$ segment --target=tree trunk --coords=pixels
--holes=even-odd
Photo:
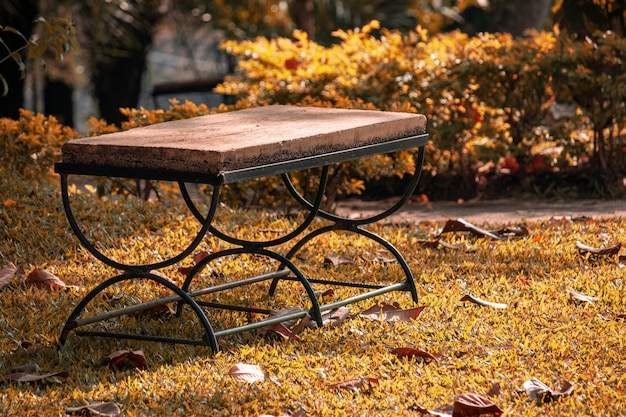
[[[313,0],[294,0],[293,13],[294,17],[294,21],[297,28],[307,33],[310,39],[314,39],[315,33],[315,28],[314,5]]]
[[[146,55],[151,44],[155,24],[165,11],[159,7],[159,0],[127,0],[125,8],[121,8],[116,1],[106,3],[100,0],[84,1],[81,17],[82,26],[79,31],[82,46],[89,51],[90,71],[95,96],[99,106],[100,116],[110,123],[120,125],[126,119],[120,112],[120,108],[134,108],[138,105],[142,78],[146,65]]]
[[[19,109],[24,106],[24,79],[17,65],[14,60],[9,59],[0,64],[0,73],[4,78],[8,85],[8,92],[6,96],[2,96],[3,89],[0,85],[0,117],[6,117],[14,119],[19,119]],[[0,4],[0,25],[5,26],[9,26],[17,30],[28,39],[31,35],[33,28],[33,22],[38,13],[38,4],[37,0],[3,0]],[[12,52],[24,46],[24,40],[20,37],[11,32],[5,31],[0,34],[3,40]],[[0,46],[0,59],[4,58],[9,52]],[[24,61],[28,55],[25,50],[21,55]]]
[[[494,3],[495,14],[489,27],[489,32],[502,32],[509,33],[515,36],[522,36],[527,29],[542,29],[546,19],[549,15],[552,4],[552,0],[502,0]]]
[[[94,87],[94,92],[99,105],[100,116],[108,122],[119,126],[127,119],[120,113],[120,108],[133,108],[137,106],[141,89],[141,82],[146,64],[147,45],[148,41],[146,47],[142,50],[138,50],[125,56],[117,57],[113,59],[102,61],[96,57],[97,71],[91,76]]]

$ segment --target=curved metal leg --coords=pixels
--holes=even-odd
[[[177,299],[190,306],[198,318],[205,331],[204,337],[202,342],[197,343],[184,339],[162,338],[137,335],[124,335],[114,334],[115,337],[121,337],[128,336],[126,338],[151,340],[175,343],[204,344],[208,344],[216,353],[219,349],[215,334],[205,314],[197,303],[193,300],[189,294],[168,280],[152,273],[138,272],[139,273],[127,272],[105,281],[90,291],[75,308],[67,320],[60,335],[59,344],[59,348],[64,345],[70,331],[78,328],[78,327],[112,318],[121,316],[126,314],[123,309],[88,318],[79,319],[80,314],[93,299],[109,287],[125,280],[133,280],[140,278],[151,280],[160,284],[167,288],[176,294]],[[99,334],[105,336],[108,334]]]
[[[290,232],[276,239],[265,241],[253,241],[236,238],[228,235],[222,232],[213,226],[210,226],[208,230],[219,239],[238,246],[253,247],[269,247],[283,244],[291,240],[304,231],[313,221],[316,217],[323,200],[326,185],[328,177],[329,167],[324,165],[320,178],[320,182],[314,202],[302,207],[308,209],[309,213],[302,223],[296,228]],[[183,198],[193,215],[202,223],[206,222],[206,218],[200,212],[190,196],[185,184],[181,182],[179,184]],[[283,174],[283,178],[287,177]]]
[[[339,223],[346,223],[354,225],[361,225],[370,224],[381,220],[389,216],[398,210],[409,200],[416,188],[420,178],[425,151],[425,147],[420,147],[414,156],[415,171],[409,183],[406,188],[404,193],[396,203],[389,208],[380,213],[367,218],[357,219],[348,219],[320,209],[318,211],[319,216],[331,221]],[[302,205],[312,210],[313,205],[297,191],[291,181],[287,180],[285,184],[287,188],[294,198]]]
[[[273,259],[281,263],[281,269],[285,267],[295,274],[297,279],[304,287],[311,302],[311,306],[310,313],[312,317],[321,328],[322,326],[322,317],[319,303],[312,287],[309,281],[295,264],[288,258],[275,252],[262,248],[249,248],[242,247],[236,248],[228,249],[210,254],[197,263],[188,274],[181,288],[185,291],[188,292],[194,277],[202,269],[210,262],[214,260],[222,257],[245,254],[251,254],[263,256]],[[272,283],[273,288],[277,287],[274,281],[277,281],[281,278],[275,278]]]
[[[407,262],[398,250],[388,241],[377,234],[353,225],[348,225],[339,223],[317,229],[306,235],[296,243],[285,257],[291,260],[299,250],[317,236],[334,231],[343,231],[356,233],[372,240],[385,247],[394,257],[400,265],[405,275],[405,284],[406,288],[411,294],[412,299],[416,304],[418,301],[418,296],[416,286],[414,281],[414,277]],[[271,284],[270,289],[270,295],[274,294],[279,279],[274,279]]]
[[[91,243],[86,237],[78,225],[71,208],[68,189],[67,174],[61,174],[61,188],[63,204],[67,219],[74,233],[85,248],[99,260],[105,264],[119,270],[125,271],[136,270],[147,271],[161,268],[172,265],[181,261],[193,252],[197,246],[201,243],[209,229],[215,213],[219,199],[220,185],[216,185],[213,191],[212,199],[209,211],[206,217],[203,217],[202,225],[200,230],[189,246],[177,255],[164,261],[143,265],[130,265],[121,263],[109,258],[97,249]]]

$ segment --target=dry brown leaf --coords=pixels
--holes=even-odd
[[[116,368],[121,368],[128,367],[135,368],[143,370],[147,369],[147,362],[143,350],[120,350],[109,354],[107,366],[111,369]]]
[[[506,237],[521,237],[528,236],[530,233],[527,227],[522,225],[517,227],[504,227],[499,230],[492,232],[499,236]]]
[[[418,242],[421,246],[426,247],[437,249],[441,247],[444,248],[455,250],[462,250],[466,247],[462,244],[458,244],[456,245],[448,243],[444,241],[436,240],[419,240]]]
[[[504,238],[497,234],[480,228],[468,222],[463,219],[459,219],[455,220],[448,220],[445,224],[443,228],[440,233],[441,234],[449,232],[469,232],[476,236],[483,237],[488,237],[497,240],[501,240]]]
[[[157,270],[150,270],[149,272],[154,275],[158,276],[169,282],[174,283],[175,283],[175,281],[171,279],[171,278],[161,271]]]
[[[579,253],[584,254],[588,253],[589,254],[601,256],[618,254],[621,248],[621,242],[609,247],[605,248],[597,248],[588,246],[579,241],[576,242],[576,247],[579,251]]]
[[[549,402],[560,396],[571,395],[573,392],[573,384],[566,382],[562,385],[561,390],[552,390],[545,384],[536,378],[532,378],[523,383],[523,387],[529,397],[534,401],[541,403]]]
[[[326,256],[324,259],[323,263],[329,263],[336,267],[340,265],[349,264],[354,264],[355,262],[354,260],[341,256]]]
[[[11,281],[20,276],[22,276],[26,273],[22,267],[17,268],[11,267],[6,267],[1,269],[0,270],[0,290],[11,282]]]
[[[467,417],[485,414],[496,415],[500,415],[504,412],[489,399],[481,395],[475,394],[460,394],[457,397],[453,405],[446,405],[433,409],[429,409],[419,406],[413,406],[412,409],[422,414],[434,415],[441,417]]]
[[[478,394],[459,394],[457,397],[453,405],[453,410],[452,417],[467,417],[485,414],[500,415],[504,412],[494,403],[490,399]]]
[[[381,305],[376,305],[360,313],[358,316],[374,320],[387,321],[403,321],[407,322],[418,317],[425,307],[423,306],[405,310],[401,309],[397,303],[391,304],[386,303]]]
[[[407,347],[401,347],[399,348],[395,348],[390,351],[399,357],[420,357],[426,359],[430,359],[439,362],[445,357],[440,354],[432,354],[418,349]]]
[[[56,372],[44,374],[34,374],[26,372],[13,372],[3,376],[3,381],[26,382],[31,382],[42,381],[48,379],[57,377],[66,378],[69,376],[69,372],[59,371],[61,372]]]
[[[334,327],[339,325],[349,318],[352,309],[345,307],[339,307],[334,309],[330,310],[323,311],[321,315],[322,317],[322,326]],[[304,327],[312,329],[318,328],[317,323],[311,319],[312,318],[308,315],[295,327]]]
[[[364,377],[360,377],[360,378],[349,380],[331,384],[327,386],[331,388],[348,389],[355,390],[362,387],[367,384],[369,385],[373,384],[377,384],[379,382],[378,378]]]
[[[34,362],[30,362],[23,365],[9,369],[11,373],[16,373],[20,372],[25,373],[32,373],[39,372],[40,370],[39,366],[35,363]]]
[[[40,268],[38,268],[29,273],[25,281],[26,285],[33,286],[40,288],[53,288],[57,287],[64,288],[71,287],[66,284],[58,277],[52,273]]]
[[[317,298],[332,297],[334,296],[334,289],[330,288],[326,288],[328,289],[314,291],[315,295]]]
[[[240,382],[246,382],[250,383],[259,382],[266,380],[269,376],[267,372],[265,371],[258,365],[242,363],[238,363],[229,369],[228,374],[236,380]]]
[[[276,416],[267,414],[263,414],[258,417],[306,417],[306,411],[301,409],[293,414],[288,415],[286,414],[280,416]]]
[[[81,412],[85,410],[89,411],[97,415],[108,416],[118,416],[121,412],[120,408],[118,404],[114,402],[97,402],[95,403],[89,404],[81,406],[71,407],[66,407],[66,412],[71,414]]]
[[[576,292],[570,289],[568,292],[572,301],[577,302],[582,302],[593,303],[598,301],[598,298],[579,293]]]
[[[287,340],[292,339],[297,341],[301,341],[300,337],[293,331],[282,323],[271,324],[257,329],[257,334],[264,335],[270,332],[280,335],[283,339]]]
[[[322,316],[323,325],[332,327],[337,326],[345,321],[349,316],[351,312],[351,309],[346,307],[340,307],[331,310],[323,311]]]
[[[500,396],[501,392],[501,387],[499,383],[495,382],[487,393],[487,395],[491,397],[495,397]]]
[[[499,309],[505,309],[507,308],[507,304],[491,302],[484,300],[481,299],[477,297],[472,294],[468,294],[464,296],[463,296],[460,301],[469,301],[476,304],[483,306],[486,306]]]

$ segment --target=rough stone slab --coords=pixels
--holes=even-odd
[[[63,163],[126,168],[159,169],[199,173],[218,174],[225,171],[252,167],[335,151],[417,135],[425,132],[426,118],[421,114],[288,106],[268,106],[237,111],[197,117],[189,119],[167,122],[99,136],[70,140],[63,147]]]

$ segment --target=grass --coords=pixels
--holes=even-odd
[[[391,240],[406,257],[415,275],[423,313],[410,321],[381,321],[360,317],[358,313],[380,302],[397,303],[404,309],[415,307],[406,293],[392,293],[352,305],[350,318],[334,327],[302,330],[298,340],[285,340],[272,334],[247,333],[225,338],[220,352],[214,355],[209,348],[78,337],[72,333],[63,349],[57,350],[57,341],[66,317],[86,292],[116,272],[93,258],[69,231],[57,189],[3,179],[0,185],[0,266],[21,265],[27,274],[40,267],[76,287],[51,289],[28,286],[20,276],[0,290],[0,372],[6,376],[12,368],[31,362],[38,364],[37,375],[65,371],[68,377],[50,377],[38,382],[2,382],[0,408],[5,416],[65,415],[66,408],[104,401],[116,402],[125,416],[166,415],[231,416],[292,415],[298,412],[311,416],[418,416],[418,407],[433,409],[452,403],[462,393],[486,394],[497,382],[501,390],[490,399],[509,416],[620,416],[626,409],[626,328],[622,314],[626,313],[624,270],[618,255],[582,256],[576,248],[577,241],[599,248],[615,245],[624,235],[626,223],[622,218],[529,222],[530,235],[499,241],[456,232],[440,236],[442,240],[463,246],[464,250],[426,248],[418,242],[433,239],[444,223],[380,224],[371,229]],[[145,262],[133,252],[136,249],[156,261],[183,248],[198,225],[172,201],[161,204],[120,201],[101,202],[84,193],[75,197],[76,211],[92,226],[88,234],[112,247],[105,253],[128,262]],[[296,260],[310,275],[335,279],[395,280],[397,265],[376,261],[386,254],[377,246],[353,235],[327,235],[307,247]],[[306,304],[299,285],[280,284],[276,297],[266,296],[267,283],[215,296],[221,301],[232,301],[277,309]],[[237,235],[254,233],[244,220],[246,216],[261,226],[256,232],[271,236],[292,227],[296,219],[280,219],[268,214],[220,209],[222,229]],[[249,270],[265,272],[277,266],[255,257],[232,257],[213,264],[201,277],[209,283],[238,278]],[[193,315],[178,317],[139,315],[120,320],[121,325],[194,336],[200,336]],[[524,382],[535,377],[557,391],[566,381],[574,385],[572,393],[538,405],[523,389]],[[147,364],[146,370],[106,367],[106,356],[121,349],[143,350]],[[144,300],[165,291],[149,283],[130,283],[114,288],[120,304]],[[227,373],[238,363],[259,365],[269,377],[254,383],[240,382]],[[394,355],[392,348],[409,347],[444,356],[439,362]],[[249,317],[231,313],[210,313],[212,324],[245,322]],[[506,310],[482,306],[460,299],[470,293],[484,300],[507,304]],[[327,256],[343,256],[357,263],[333,266],[323,262]],[[199,250],[220,250],[228,246],[209,237]],[[598,298],[596,302],[575,302],[570,291]],[[178,284],[183,279],[174,266],[163,271]],[[349,291],[337,289],[335,299],[349,295]],[[89,309],[105,309],[105,303],[98,301]],[[371,378],[361,386],[346,381]],[[496,229],[505,225],[480,225]]]

